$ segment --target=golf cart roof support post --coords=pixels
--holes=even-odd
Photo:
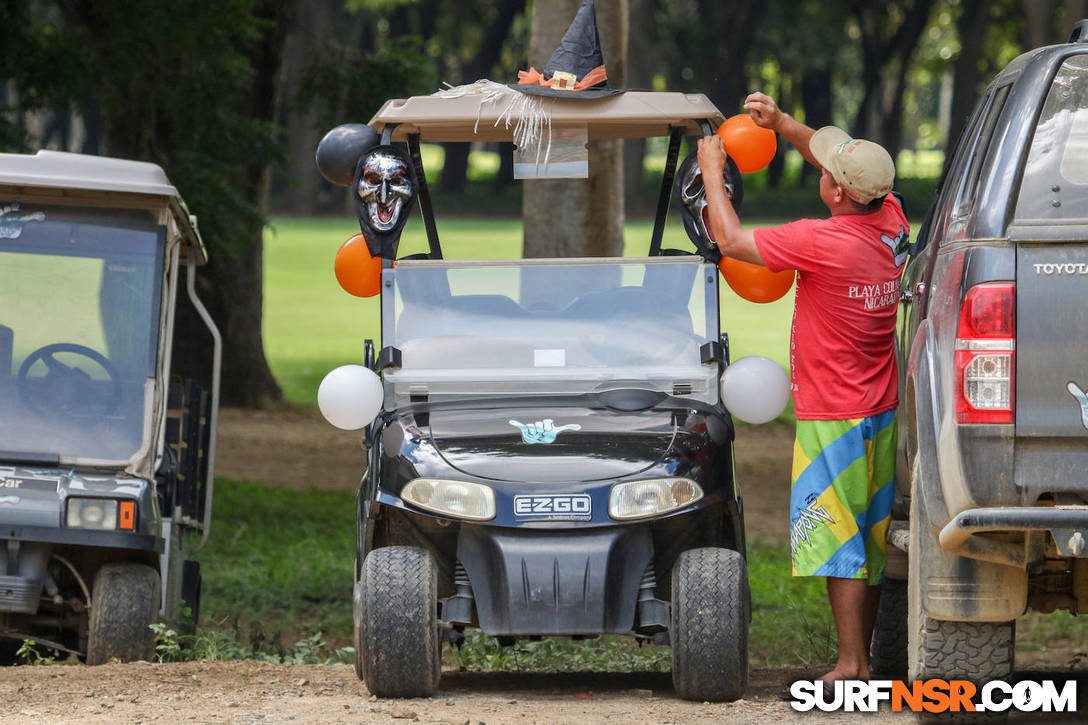
[[[663,233],[671,197],[671,192],[676,169],[683,128],[674,126],[670,128],[670,139],[660,194],[648,256],[660,256]]]
[[[439,240],[428,186],[426,181],[420,148],[420,137],[418,133],[408,134],[408,143],[411,157],[418,180],[419,191],[418,196],[421,213],[425,224],[430,251],[429,258],[434,259],[443,259],[442,251]]]
[[[222,337],[211,316],[197,295],[195,290],[196,264],[195,255],[189,255],[187,263],[187,288],[189,299],[209,331],[213,338],[212,384],[209,440],[207,454],[208,460],[203,529],[200,542],[185,553],[190,554],[200,551],[205,545],[209,535],[213,503],[217,423],[219,407],[222,348]]]

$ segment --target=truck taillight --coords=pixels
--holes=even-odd
[[[960,423],[1014,423],[1015,347],[1015,286],[1013,282],[988,282],[971,287],[965,296],[961,309],[957,332],[954,370],[955,382],[956,420]]]

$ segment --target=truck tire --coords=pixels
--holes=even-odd
[[[908,588],[907,647],[909,680],[946,679],[968,680],[979,686],[993,680],[1008,680],[1012,676],[1014,660],[1015,622],[974,622],[937,620],[926,615],[922,608],[921,581],[922,563],[915,554],[921,550],[919,538],[922,534],[920,503],[916,494],[911,501],[911,529]],[[922,723],[969,723],[973,724],[1002,723],[1007,720],[1007,712],[947,712],[941,713],[918,712],[918,721]]]
[[[432,695],[437,689],[441,672],[441,647],[437,618],[437,567],[430,553],[418,547],[392,546],[372,550],[365,558],[361,575],[360,610],[356,623],[356,645],[357,669],[370,692],[380,697],[423,697]]]
[[[161,587],[159,573],[149,566],[133,563],[106,564],[100,568],[94,579],[89,621],[87,665],[104,664],[116,658],[123,662],[143,660],[150,661],[155,654],[155,635],[150,626],[156,619],[160,607]]]
[[[670,635],[672,650],[672,679],[676,694],[685,699],[700,701],[733,701],[743,696],[748,680],[748,632],[750,603],[746,562],[738,552],[721,548],[700,548],[682,552],[673,566]]]
[[[881,587],[879,607],[876,617],[870,651],[870,670],[872,674],[888,678],[900,678],[907,674],[907,619],[908,613],[907,590],[908,586],[905,580],[885,578]]]

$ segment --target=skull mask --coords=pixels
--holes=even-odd
[[[716,244],[709,232],[706,215],[707,204],[702,173],[697,161],[697,154],[693,152],[681,164],[676,177],[676,190],[682,204],[682,213],[685,229],[701,255],[714,261],[721,257]],[[727,158],[727,165],[723,172],[726,191],[730,198],[735,210],[739,210],[743,194],[740,172],[731,158]]]
[[[373,255],[393,258],[402,227],[407,220],[411,204],[418,191],[418,182],[411,162],[402,151],[390,145],[382,145],[374,148],[362,157],[357,167],[353,186],[356,192],[357,212],[362,230]]]

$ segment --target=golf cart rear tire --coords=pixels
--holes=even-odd
[[[733,701],[743,696],[748,678],[749,589],[746,563],[739,552],[721,548],[701,548],[685,551],[679,556],[672,570],[671,642],[672,646],[672,677],[675,691],[681,698],[698,701]]]
[[[875,675],[897,678],[907,675],[907,619],[908,615],[907,584],[905,580],[886,578],[881,587],[879,607],[876,617],[870,651],[870,671]]]
[[[437,567],[429,551],[415,547],[391,546],[373,550],[365,557],[361,579],[361,613],[356,625],[357,668],[370,692],[380,697],[422,697],[434,694],[438,687],[441,670],[441,647],[437,619]]]
[[[150,626],[157,618],[161,597],[160,573],[148,566],[134,563],[106,564],[100,568],[94,579],[89,621],[87,665],[105,664],[115,659],[125,662],[153,659],[155,651],[155,635]]]

